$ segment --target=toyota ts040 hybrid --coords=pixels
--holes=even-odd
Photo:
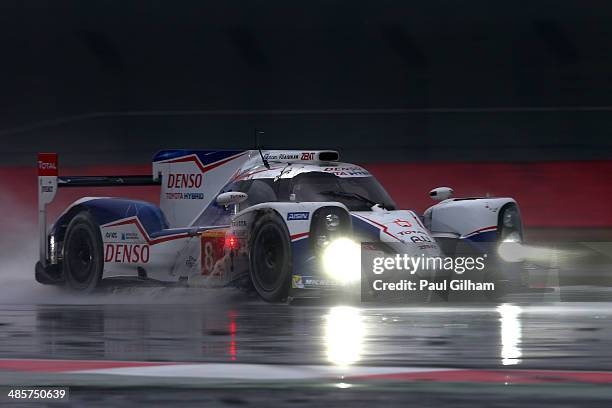
[[[386,191],[365,168],[340,162],[336,151],[239,151],[163,150],[154,156],[151,176],[58,176],[57,154],[41,153],[38,160],[39,184],[40,258],[35,267],[36,281],[46,284],[61,284],[78,291],[91,291],[104,279],[131,279],[214,287],[241,284],[252,286],[266,301],[281,301],[291,297],[308,296],[343,287],[360,280],[360,242],[378,243],[391,253],[433,256],[452,256],[462,245],[522,239],[522,227],[517,204],[512,198],[451,198],[452,190],[443,186],[429,192],[438,203],[421,215],[409,210],[398,209]],[[49,228],[46,219],[46,207],[54,198],[59,187],[160,185],[160,205],[124,198],[84,197],[71,204]]]

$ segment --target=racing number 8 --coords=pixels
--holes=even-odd
[[[211,275],[214,270],[216,262],[223,257],[224,250],[225,230],[217,230],[213,231],[207,231],[202,234],[201,243],[201,272],[203,276]]]
[[[211,273],[214,266],[214,256],[212,243],[210,241],[206,241],[204,245],[203,271],[205,275],[209,275]]]

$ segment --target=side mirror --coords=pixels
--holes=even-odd
[[[222,206],[236,205],[244,201],[248,198],[248,194],[241,192],[235,192],[232,191],[219,194],[216,199],[216,203]]]
[[[448,187],[439,187],[430,191],[429,194],[432,200],[437,201],[442,201],[451,198],[454,192],[452,188]]]

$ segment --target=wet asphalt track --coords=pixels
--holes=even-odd
[[[404,307],[370,307],[338,301],[284,305],[266,304],[237,290],[209,290],[178,288],[129,288],[118,292],[100,294],[90,298],[74,298],[58,290],[52,304],[13,304],[1,306],[0,315],[0,358],[32,358],[243,363],[324,365],[410,366],[511,369],[612,370],[612,303],[580,301],[597,297],[604,300],[612,291],[605,289],[577,288],[565,290],[565,295],[576,302],[559,302],[561,293],[517,295],[502,304],[417,304]],[[181,401],[181,405],[272,406],[342,405],[371,406],[376,404],[397,405],[419,401],[418,406],[512,406],[516,404],[536,406],[612,406],[612,387],[603,385],[530,385],[478,384],[462,385],[425,383],[394,385],[372,384],[350,389],[338,389],[323,383],[303,387],[261,386],[226,387],[218,385],[196,389],[171,387],[108,389],[103,384],[72,389],[71,406],[127,406],[137,403],[164,407],[171,401]],[[11,383],[4,375],[2,384]]]

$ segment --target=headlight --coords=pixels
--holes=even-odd
[[[340,225],[340,217],[337,215],[332,213],[325,216],[325,226],[328,231],[336,231]]]
[[[318,253],[328,245],[332,241],[336,238],[349,234],[351,226],[349,214],[343,208],[337,207],[321,207],[313,213],[310,234],[313,238],[314,250]]]
[[[504,242],[522,242],[522,225],[519,210],[515,204],[510,204],[503,207],[501,215],[500,216],[498,228],[499,228],[499,241]]]
[[[332,241],[323,249],[322,260],[323,268],[326,274],[341,283],[348,283],[358,281],[361,275],[361,248],[359,244],[347,238],[342,237]]]
[[[504,213],[502,223],[503,221],[503,226],[507,228],[515,228],[518,216],[518,215],[517,211],[515,207],[509,207]]]
[[[500,230],[498,252],[499,256],[506,262],[521,262],[524,258],[524,250],[522,244],[522,225],[519,211],[515,204],[510,204],[503,207],[499,222],[499,228]]]

